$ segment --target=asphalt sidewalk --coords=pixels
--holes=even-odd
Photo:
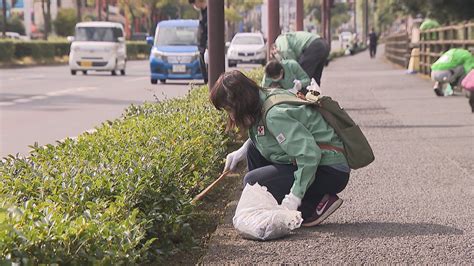
[[[432,90],[432,82],[417,75],[406,75],[405,70],[385,62],[381,48],[376,59],[370,60],[368,52],[335,60],[324,70],[322,82],[324,93],[339,101],[359,124],[369,140],[375,153],[376,161],[366,168],[353,171],[347,188],[339,195],[344,201],[343,206],[318,227],[296,229],[292,235],[278,241],[260,242],[242,239],[233,228],[231,221],[233,213],[232,209],[212,237],[207,255],[202,259],[202,264],[245,264],[250,263],[275,264],[302,263],[306,264],[365,263],[427,263],[471,264],[474,260],[474,117],[467,100],[465,96],[436,97]]]

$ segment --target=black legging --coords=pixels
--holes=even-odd
[[[329,54],[329,45],[327,41],[322,38],[318,38],[310,43],[310,45],[306,48],[304,50],[298,59],[298,62],[304,71],[306,72],[310,79],[314,78],[318,85],[321,86],[321,80],[323,69],[327,61]]]
[[[208,76],[207,67],[205,61],[205,52],[200,52],[200,58],[199,56],[200,62],[200,68],[203,78],[205,84],[209,83],[208,82]]]
[[[371,59],[372,58],[376,56],[376,50],[377,46],[376,45],[372,45],[372,43],[369,47],[370,55]]]
[[[289,193],[294,181],[294,173],[297,169],[297,165],[287,164],[274,164],[265,159],[256,148],[252,142],[247,153],[248,167],[248,172],[244,178],[244,185],[248,183],[252,185],[256,183],[267,187],[268,190],[274,197],[280,204],[285,195]],[[316,206],[325,194],[335,195],[343,190],[347,185],[349,177],[349,173],[342,172],[328,166],[319,166],[316,172],[316,176],[315,180],[310,186],[306,192],[302,201],[302,204],[299,209],[302,213],[303,219],[310,217],[313,213]]]

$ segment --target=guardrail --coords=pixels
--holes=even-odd
[[[385,57],[390,61],[403,67],[407,67],[410,57],[410,43],[408,34],[405,32],[403,33],[395,34],[387,37],[385,40]]]
[[[427,75],[431,75],[431,65],[440,57],[442,53],[452,48],[463,48],[468,50],[474,48],[474,22],[469,22],[455,25],[440,27],[423,31],[420,34],[420,40],[419,44],[420,48],[420,73]]]

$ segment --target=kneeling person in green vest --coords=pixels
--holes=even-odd
[[[305,72],[295,60],[283,60],[280,62],[276,60],[270,60],[265,67],[265,71],[264,76],[262,80],[262,87],[267,88],[280,88],[288,90],[293,89],[305,92],[305,88],[310,84],[310,80],[308,76]]]
[[[210,92],[210,100],[218,110],[225,110],[228,114],[227,130],[237,127],[242,132],[248,131],[249,138],[240,149],[229,154],[226,159],[225,170],[234,171],[238,162],[247,159],[249,172],[244,176],[244,183],[253,184],[257,183],[266,187],[279,203],[289,209],[301,211],[304,221],[302,226],[311,226],[318,225],[336,210],[342,204],[342,200],[337,196],[347,185],[350,173],[350,169],[343,153],[343,143],[334,130],[314,108],[304,105],[278,104],[274,106],[264,115],[262,110],[263,104],[268,97],[275,94],[293,95],[285,90],[271,90],[260,87],[253,81],[239,71],[236,70],[222,74]]]
[[[296,32],[290,32],[279,35],[275,41],[274,45],[271,48],[271,53],[273,57],[280,61],[290,59],[297,61],[303,70],[306,72],[310,79],[313,78],[320,87],[323,69],[326,64],[330,51],[328,42],[318,35],[302,31],[298,31]]]

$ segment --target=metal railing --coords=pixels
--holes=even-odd
[[[436,28],[420,32],[420,40],[419,44],[420,50],[420,73],[427,75],[431,75],[431,66],[441,55],[443,53],[452,48],[463,48],[469,50],[474,48],[474,22],[469,22],[460,24]]]
[[[410,55],[410,43],[408,34],[406,33],[401,33],[388,36],[385,40],[385,57],[390,61],[394,63],[403,67],[407,67],[409,61]]]

